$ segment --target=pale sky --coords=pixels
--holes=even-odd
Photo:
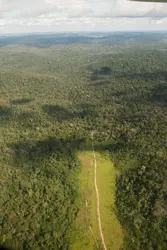
[[[44,32],[54,32],[77,31],[101,31],[146,30],[167,30],[167,3],[153,3],[135,2],[124,0],[0,0],[0,33]]]

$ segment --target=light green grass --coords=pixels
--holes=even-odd
[[[93,154],[91,151],[84,151],[77,154],[80,160],[82,165],[80,176],[80,186],[82,194],[81,209],[77,219],[76,226],[76,231],[72,238],[73,243],[71,249],[74,250],[82,249],[83,250],[92,250],[96,244],[96,242],[99,242],[100,238],[98,226],[96,204],[96,196],[94,186],[94,177]],[[117,174],[113,164],[107,156],[101,154],[96,152],[97,162],[97,182],[99,190],[100,200],[100,209],[102,225],[103,232],[106,244],[108,249],[117,250],[121,247],[123,239],[123,234],[122,229],[116,217],[115,212],[115,183]],[[94,235],[94,238],[89,229],[90,224]],[[86,199],[88,206],[86,209]]]
[[[102,228],[106,245],[108,249],[117,250],[121,248],[123,237],[123,233],[119,222],[117,219],[115,212],[115,193],[116,189],[115,184],[117,172],[113,164],[110,160],[109,157],[100,155],[100,153],[96,153],[97,161],[97,182],[99,191],[100,199],[100,209],[102,225]]]

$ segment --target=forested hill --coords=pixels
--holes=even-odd
[[[76,44],[55,44],[50,47],[51,42],[35,42],[38,36],[32,36],[9,38],[1,38],[0,59],[0,186],[0,244],[15,250],[69,250],[71,246],[71,238],[78,213],[82,210],[80,200],[81,195],[78,181],[81,165],[77,157],[77,151],[91,150],[91,132],[94,131],[94,142],[95,150],[109,155],[119,173],[116,185],[116,214],[124,230],[124,250],[166,250],[167,242],[167,90],[167,49],[166,34],[133,34],[143,41],[130,44],[124,42],[131,34],[126,34],[115,34],[116,39],[123,39],[123,45],[115,44],[115,40],[111,38],[88,38],[92,39],[111,40],[105,46],[99,43],[86,43],[82,40]],[[11,43],[24,44],[15,46],[3,46]],[[72,36],[75,41],[81,36]],[[64,35],[63,39],[70,41]],[[28,41],[23,43],[24,39]]]
[[[92,44],[115,45],[122,45],[127,43],[131,44],[142,43],[148,42],[153,44],[159,42],[165,42],[167,38],[167,36],[166,32],[120,32],[106,33],[102,33],[98,32],[100,33],[77,33],[79,34],[74,33],[70,33],[42,34],[27,34],[19,36],[1,36],[0,39],[0,46],[15,45],[21,45],[39,47],[49,47],[58,44]]]

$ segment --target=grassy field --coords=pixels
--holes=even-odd
[[[96,198],[94,186],[94,174],[93,157],[93,153],[89,151],[79,152],[78,156],[80,160],[82,165],[82,169],[80,174],[80,178],[82,197],[81,206],[82,208],[77,219],[76,232],[74,235],[73,240],[72,250],[82,249],[85,250],[99,249],[100,249],[100,239],[98,225],[96,207]],[[103,232],[106,244],[108,249],[117,250],[121,247],[123,239],[123,234],[122,229],[116,217],[115,212],[115,183],[117,172],[107,155],[102,155],[96,152],[97,162],[97,181],[99,190],[100,198],[100,208]]]

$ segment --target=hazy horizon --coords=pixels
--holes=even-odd
[[[85,35],[94,34],[106,34],[123,33],[165,33],[167,32],[167,28],[166,30],[124,30],[106,31],[88,31],[65,31],[67,30],[61,31],[55,31],[51,32],[47,31],[39,32],[41,31],[34,32],[30,32],[12,33],[0,33],[0,36],[16,36],[33,35],[51,35],[61,34],[59,35],[66,34],[73,35],[82,34],[87,34]]]

